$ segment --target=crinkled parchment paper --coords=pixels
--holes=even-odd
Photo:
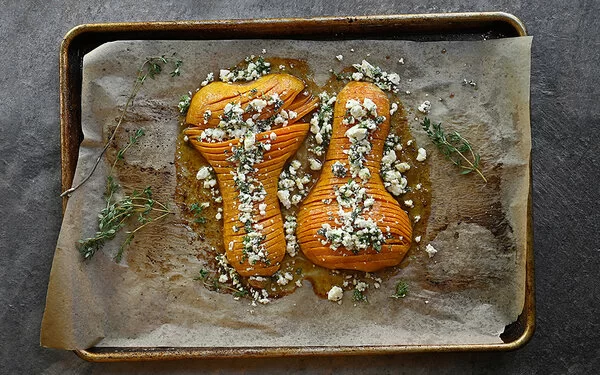
[[[472,42],[346,41],[291,41],[287,40],[227,41],[136,41],[107,43],[85,56],[82,101],[82,122],[85,138],[81,146],[75,182],[82,179],[100,151],[125,103],[138,67],[145,57],[176,53],[184,62],[181,77],[170,78],[167,72],[144,84],[121,130],[127,132],[143,126],[147,135],[128,152],[118,175],[122,185],[141,188],[151,184],[156,198],[176,208],[173,198],[176,185],[174,158],[179,129],[176,105],[181,95],[196,89],[209,72],[232,66],[252,53],[306,60],[312,69],[316,83],[325,84],[330,67],[337,71],[364,58],[388,72],[395,71],[402,77],[401,99],[407,111],[412,134],[418,145],[428,150],[433,196],[427,230],[410,263],[378,290],[369,290],[369,302],[354,305],[347,294],[341,306],[316,296],[307,282],[293,294],[254,308],[246,298],[235,302],[232,296],[209,291],[193,279],[204,265],[207,250],[216,239],[201,240],[178,220],[179,215],[139,232],[119,265],[111,259],[124,237],[118,237],[87,262],[83,262],[74,245],[79,238],[92,236],[96,229],[96,214],[102,208],[108,162],[104,159],[92,179],[70,197],[53,261],[41,338],[44,346],[68,349],[81,349],[96,346],[187,346],[198,347],[344,345],[447,344],[502,343],[499,334],[522,312],[524,300],[526,229],[530,150],[529,95],[531,37]],[[435,149],[418,125],[422,115],[416,109],[425,99],[432,102],[431,118],[466,136],[480,153],[488,184],[475,175],[463,176]],[[398,279],[406,280],[411,288],[408,297],[398,300],[389,298]],[[423,250],[429,242],[439,251],[432,259]],[[464,79],[475,82],[476,86],[462,84]],[[342,62],[334,57],[343,54]]]

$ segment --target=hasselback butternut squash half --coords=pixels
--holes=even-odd
[[[318,104],[317,100],[304,91],[304,83],[298,78],[285,74],[269,74],[253,82],[240,84],[212,83],[199,90],[192,99],[186,120],[188,126],[184,131],[189,143],[208,161],[215,171],[223,199],[223,237],[227,260],[241,276],[270,276],[278,270],[286,251],[284,228],[277,193],[277,181],[286,160],[294,154],[303,141],[310,125],[301,121],[302,117],[315,109]]]
[[[301,250],[313,263],[331,269],[348,269],[370,272],[399,264],[410,247],[412,230],[408,216],[396,200],[386,190],[380,175],[380,167],[384,149],[384,144],[390,128],[389,113],[389,101],[385,93],[373,84],[365,82],[350,82],[339,92],[335,106],[331,140],[319,179],[303,203],[298,214],[296,233]]]

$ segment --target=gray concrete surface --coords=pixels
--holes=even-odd
[[[0,374],[209,373],[346,373],[350,374],[423,373],[507,373],[578,374],[593,373],[600,365],[600,290],[598,279],[600,264],[600,206],[598,202],[600,174],[600,108],[598,99],[600,79],[600,3],[595,0],[508,1],[504,0],[444,1],[315,1],[207,1],[202,3],[188,0],[163,2],[109,1],[9,1],[2,2],[0,14],[0,193],[2,200],[0,207]],[[533,193],[534,209],[537,303],[537,331],[532,341],[524,349],[507,353],[453,353],[370,357],[288,358],[248,360],[216,360],[129,364],[88,364],[71,353],[39,347],[39,330],[51,261],[61,221],[59,138],[58,48],[63,35],[75,25],[94,22],[167,20],[444,12],[505,10],[521,18],[534,38],[532,71]]]

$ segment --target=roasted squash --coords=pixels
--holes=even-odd
[[[278,270],[286,251],[283,224],[277,193],[278,178],[287,159],[295,153],[307,134],[310,125],[301,121],[302,117],[315,109],[319,101],[304,91],[304,84],[300,79],[286,74],[270,74],[252,82],[240,84],[212,83],[199,90],[192,99],[186,119],[188,127],[184,131],[190,145],[200,152],[215,170],[223,199],[223,237],[227,260],[241,276],[270,276]],[[219,133],[220,139],[213,139],[205,134],[215,134],[214,129],[226,129]],[[232,131],[226,127],[232,123],[240,128]]]
[[[373,84],[364,82],[350,82],[339,92],[335,106],[331,141],[326,155],[321,174],[316,184],[302,204],[297,219],[298,224],[296,232],[301,250],[313,263],[331,269],[346,269],[370,272],[399,264],[410,247],[412,230],[408,215],[386,189],[380,176],[380,165],[384,150],[384,144],[390,128],[389,101],[385,93]]]

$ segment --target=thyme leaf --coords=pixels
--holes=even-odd
[[[192,213],[193,213],[194,217],[194,222],[197,223],[202,224],[206,223],[206,219],[203,215],[203,211],[205,207],[203,204],[194,203],[192,204],[191,204],[189,208]]]
[[[407,295],[408,291],[409,291],[407,283],[403,281],[399,281],[396,286],[395,291],[395,293],[390,297],[396,299],[403,298]]]
[[[354,289],[353,293],[352,300],[358,302],[368,302],[367,296],[361,291],[357,289]]]
[[[440,123],[432,124],[429,118],[425,117],[421,123],[422,127],[425,131],[431,140],[442,154],[456,166],[460,169],[460,174],[468,174],[475,171],[487,184],[487,180],[482,173],[480,166],[480,155],[474,151],[468,140],[461,136],[458,132],[454,131],[449,134],[446,134]]]
[[[206,279],[207,276],[209,272],[204,269],[200,269],[199,274],[199,276],[195,277],[194,280],[199,281],[197,280],[202,280]]]

